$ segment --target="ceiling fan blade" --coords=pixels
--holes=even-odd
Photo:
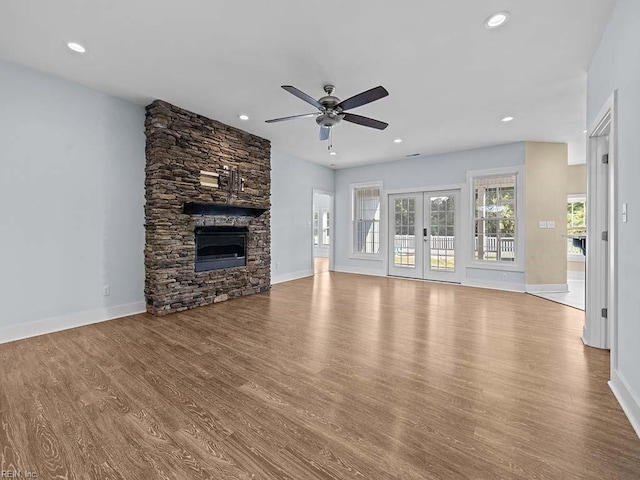
[[[300,118],[311,117],[319,115],[320,112],[313,112],[315,113],[310,113],[291,116],[273,119],[267,120],[264,122],[269,123],[273,123],[285,121],[293,119]]]
[[[319,139],[322,141],[328,140],[329,138],[330,133],[330,129],[329,127],[321,126],[320,129],[319,135]]]
[[[280,86],[290,93],[321,110],[324,109],[323,105],[321,104],[315,99],[295,87],[287,85]]]
[[[378,86],[347,99],[337,104],[334,108],[340,108],[344,111],[352,109],[372,102],[385,97],[390,94],[383,86]]]
[[[344,113],[343,121],[346,121],[364,126],[373,128],[383,130],[388,126],[388,123],[367,117],[349,113]]]

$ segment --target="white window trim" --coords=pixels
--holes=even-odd
[[[385,218],[383,206],[383,181],[374,181],[370,182],[353,183],[349,185],[350,191],[350,206],[349,229],[349,258],[367,260],[380,260],[383,256],[383,250],[384,246],[383,241],[383,236],[382,225],[384,224]],[[380,192],[380,239],[379,250],[377,254],[368,254],[355,252],[354,247],[354,229],[353,224],[354,222],[355,190],[364,188],[378,188]]]
[[[586,199],[586,194],[569,194],[567,197],[567,203],[572,202],[580,202],[580,201],[584,202],[586,207],[587,197]],[[567,254],[567,261],[574,262],[585,263],[586,259],[586,255],[576,254]]]
[[[469,268],[523,272],[525,263],[525,199],[526,197],[524,176],[525,172],[524,165],[518,166],[504,167],[482,170],[475,170],[467,171],[468,215],[468,233],[470,240],[468,246],[468,251],[467,255],[468,260],[467,267]],[[503,175],[516,175],[516,232],[517,236],[515,248],[516,261],[512,263],[500,262],[494,262],[486,260],[476,260],[474,257],[473,243],[475,225],[474,224],[475,217],[474,210],[474,178],[478,177],[497,176]]]
[[[586,203],[586,194],[570,194],[568,195],[567,196],[567,203],[571,202],[582,201]]]

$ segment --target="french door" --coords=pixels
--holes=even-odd
[[[389,195],[389,275],[450,282],[460,282],[461,270],[458,259],[460,195],[459,189],[449,191],[432,191]]]

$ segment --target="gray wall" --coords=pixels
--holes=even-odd
[[[617,193],[616,206],[617,246],[618,263],[617,276],[618,294],[616,299],[618,320],[618,363],[617,374],[628,391],[635,399],[635,413],[640,412],[640,303],[638,299],[638,288],[640,284],[640,256],[638,249],[640,242],[640,191],[637,184],[640,179],[640,92],[640,63],[637,56],[640,51],[640,2],[636,0],[618,0],[588,72],[588,123],[594,122],[600,110],[614,90],[618,91],[617,128]],[[621,223],[620,213],[623,202],[628,204],[629,223]],[[635,417],[636,429],[640,428],[640,417]]]
[[[350,271],[386,275],[382,259],[378,260],[365,260],[350,258],[349,231],[351,227],[350,223],[350,185],[354,183],[383,181],[383,189],[388,190],[450,185],[467,183],[466,171],[513,166],[522,166],[525,162],[525,143],[517,143],[485,148],[383,163],[347,169],[337,170],[335,184],[335,227],[336,233],[334,237],[335,270]],[[467,270],[466,278],[471,281],[505,282],[511,284],[524,285],[524,272],[503,272],[498,270],[473,269]],[[382,222],[388,221],[383,217]],[[468,201],[463,198],[464,204]]]
[[[7,338],[7,327],[19,325],[28,335],[29,323],[55,318],[61,325],[71,315],[79,323],[139,307],[112,309],[143,302],[143,269],[144,225],[143,204],[144,169],[144,108],[130,103],[18,65],[0,61],[0,207],[1,211],[0,260],[0,290],[2,298],[2,312],[0,316],[0,341]],[[103,296],[102,288],[107,283],[111,288],[111,296]],[[94,312],[83,319],[77,316],[79,312]]]
[[[272,150],[271,163],[272,172],[271,217],[271,268],[272,284],[313,274],[312,255],[312,220],[313,188],[330,192],[334,191],[334,170],[277,152]]]

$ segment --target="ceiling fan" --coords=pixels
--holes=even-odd
[[[336,86],[330,85],[324,85],[326,95],[317,100],[293,86],[283,84],[282,88],[297,97],[318,108],[319,112],[310,113],[267,120],[266,123],[274,123],[298,118],[315,117],[320,129],[319,137],[321,141],[328,140],[333,127],[341,122],[342,120],[364,126],[380,130],[384,130],[389,124],[378,120],[346,112],[347,111],[367,104],[388,96],[388,91],[381,85],[351,97],[343,101],[333,95]]]

